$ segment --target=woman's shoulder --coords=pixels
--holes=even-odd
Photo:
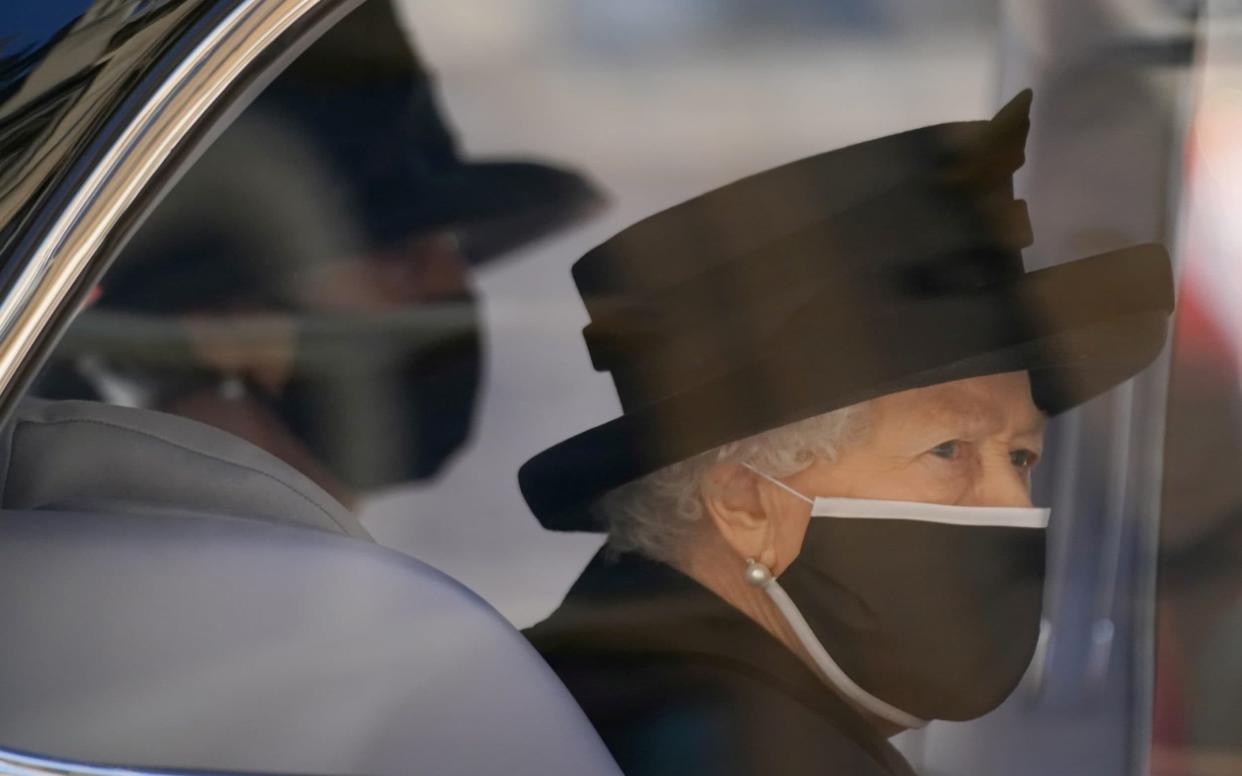
[[[831,691],[791,652],[757,624],[685,576],[661,564],[632,557],[610,561],[600,556],[590,564],[559,609],[547,620],[525,633],[571,692],[629,776],[681,773],[746,774],[907,774],[911,772],[892,747]]]
[[[578,674],[566,677],[627,776],[654,776],[658,774],[711,773],[725,776],[776,773],[794,776],[832,774],[888,776],[911,773],[894,749],[863,731],[851,730],[847,720],[827,716],[749,671],[715,661],[661,660],[649,655],[645,660],[607,670],[580,668]]]

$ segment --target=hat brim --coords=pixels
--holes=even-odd
[[[589,506],[606,492],[663,467],[733,441],[883,395],[966,378],[1024,370],[1030,373],[1035,402],[1051,416],[1080,404],[1131,377],[1153,361],[1164,345],[1172,303],[1172,277],[1167,253],[1158,245],[1145,245],[1090,257],[1026,274],[1005,290],[1005,301],[1029,312],[1030,331],[1004,342],[969,327],[977,305],[990,302],[982,295],[930,300],[925,314],[929,324],[948,314],[945,326],[968,342],[951,357],[935,347],[909,349],[916,354],[898,365],[874,358],[872,368],[841,369],[840,353],[830,346],[783,348],[718,378],[650,404],[574,436],[532,457],[519,470],[519,485],[528,504],[545,529],[564,531],[602,531],[589,514]],[[770,397],[755,394],[754,388],[780,359],[798,361],[806,380],[799,386],[777,385]],[[910,335],[916,337],[927,328],[915,326]]]
[[[598,211],[606,200],[594,184],[575,172],[536,162],[493,161],[468,163],[437,174],[417,191],[415,224],[396,224],[402,234],[418,229],[451,228],[457,233],[465,257],[473,264],[481,264],[535,241]]]

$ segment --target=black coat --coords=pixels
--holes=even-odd
[[[792,652],[760,626],[696,582],[668,566],[629,554],[612,561],[601,552],[589,565],[554,615],[525,633],[575,696],[627,776],[782,774],[788,776],[908,776],[914,773],[887,740],[837,696]]]

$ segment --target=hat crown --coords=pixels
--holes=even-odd
[[[624,408],[628,411],[721,374],[776,346],[781,330],[807,306],[831,299],[843,318],[863,319],[898,314],[907,301],[972,292],[1022,277],[1021,250],[1033,241],[1025,204],[1013,197],[1012,174],[1023,164],[1030,92],[1022,93],[991,120],[934,125],[805,158],[717,189],[643,220],[589,252],[574,267],[573,276],[592,316],[584,334],[595,368],[611,372]]]

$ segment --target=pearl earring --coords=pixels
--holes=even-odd
[[[765,565],[753,559],[747,559],[747,565],[744,575],[746,582],[750,585],[757,588],[764,588],[772,581],[773,577],[771,570]]]

